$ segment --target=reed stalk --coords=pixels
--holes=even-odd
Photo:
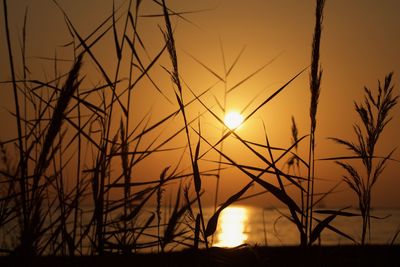
[[[307,239],[300,242],[304,245],[310,244],[310,237],[312,232],[314,197],[315,164],[315,134],[317,122],[317,113],[318,103],[321,87],[322,72],[320,64],[320,46],[322,29],[323,15],[325,0],[317,0],[316,2],[314,35],[312,45],[311,67],[310,80],[310,90],[311,94],[310,111],[310,118],[311,122],[310,127],[310,132],[309,155],[308,161],[309,165],[307,178],[306,205],[305,235]]]
[[[171,59],[172,67],[171,78],[178,90],[175,94],[182,114],[185,130],[187,142],[189,149],[190,157],[192,168],[196,194],[199,211],[201,222],[202,229],[204,234],[204,240],[206,248],[208,249],[208,243],[207,238],[205,235],[206,230],[204,220],[203,211],[200,194],[201,194],[201,176],[197,161],[198,161],[200,142],[198,144],[196,148],[196,157],[193,153],[189,130],[189,126],[186,114],[183,96],[183,91],[182,86],[180,80],[178,66],[178,61],[173,33],[169,15],[165,2],[165,0],[162,1],[163,8],[163,12],[166,26],[167,30],[164,34],[165,40],[167,44],[167,48]]]
[[[15,108],[15,117],[16,121],[18,138],[19,164],[18,167],[19,185],[21,193],[22,214],[23,218],[23,224],[25,228],[28,225],[27,210],[26,179],[26,172],[27,166],[24,153],[23,136],[22,132],[21,119],[19,100],[18,92],[14,67],[14,63],[12,50],[11,43],[9,27],[8,23],[8,19],[7,0],[3,0],[3,7],[5,27],[6,35],[6,39],[8,51],[8,57],[11,74],[13,92]]]
[[[381,176],[388,162],[395,150],[393,150],[377,162],[378,156],[375,151],[380,137],[383,131],[391,120],[390,113],[397,104],[399,97],[394,91],[394,87],[392,83],[393,72],[386,76],[383,85],[379,80],[376,96],[369,88],[364,87],[365,94],[363,103],[354,103],[355,110],[361,120],[361,124],[355,124],[353,127],[357,142],[353,142],[338,138],[330,138],[335,142],[346,147],[350,151],[361,161],[365,171],[362,173],[352,164],[348,162],[337,160],[336,163],[344,169],[346,173],[343,178],[352,191],[356,193],[358,200],[358,206],[360,210],[362,219],[361,236],[361,245],[367,244],[367,233],[370,237],[372,193],[372,189]]]

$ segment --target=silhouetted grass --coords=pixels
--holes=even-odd
[[[162,259],[172,251],[188,247],[189,251],[169,255],[183,255],[185,266],[201,256],[201,265],[233,266],[245,263],[250,258],[255,265],[283,263],[284,259],[272,258],[270,252],[246,246],[226,250],[213,248],[210,238],[216,231],[220,214],[224,209],[242,199],[254,197],[259,194],[248,195],[248,189],[256,186],[288,208],[290,214],[282,214],[294,224],[298,232],[300,245],[306,247],[319,239],[325,228],[354,241],[352,237],[330,224],[338,216],[357,216],[343,210],[314,210],[314,206],[334,189],[322,194],[314,193],[315,173],[315,136],[318,101],[321,87],[320,46],[324,1],[317,0],[310,75],[310,132],[300,137],[294,118],[292,120],[292,144],[287,147],[274,147],[268,135],[269,125],[263,124],[264,141],[260,143],[247,140],[234,129],[229,129],[223,122],[227,96],[270,65],[277,57],[259,67],[229,87],[227,81],[243,54],[244,47],[229,66],[225,63],[225,53],[222,49],[224,72],[222,76],[194,56],[190,56],[218,81],[199,93],[186,84],[181,76],[172,18],[177,17],[191,23],[185,16],[187,12],[176,12],[167,7],[165,0],[155,1],[161,12],[151,17],[162,20],[161,33],[164,41],[154,55],[150,55],[139,32],[142,1],[126,1],[126,10],[113,4],[111,14],[86,36],[82,35],[66,12],[57,4],[66,22],[71,38],[68,47],[74,52],[69,72],[60,73],[57,66],[59,60],[54,56],[54,77],[44,82],[31,77],[25,55],[27,11],[24,18],[22,59],[23,79],[16,80],[12,50],[14,44],[9,32],[7,2],[3,0],[6,36],[11,76],[10,81],[1,82],[12,87],[14,95],[17,138],[0,142],[0,225],[1,229],[0,252],[6,255],[31,256],[56,256],[89,255],[107,262],[97,264],[110,264],[109,254],[135,255],[145,251],[159,252],[157,260]],[[366,185],[351,165],[339,162],[350,174],[345,180],[359,196],[363,223],[362,244],[369,224],[372,185],[376,182],[391,154],[383,158],[373,171],[374,148],[380,134],[388,122],[388,113],[398,101],[388,75],[383,88],[379,87],[377,99],[368,88],[365,105],[355,105],[367,131],[367,136],[363,137],[360,126],[355,127],[360,146],[336,138],[336,141],[349,147],[362,159],[368,173]],[[153,88],[174,110],[152,121],[150,112],[136,110],[135,90],[144,90],[140,84],[146,79]],[[257,94],[242,110],[245,124],[273,100],[278,99],[309,67],[294,73],[268,96],[260,100]],[[225,167],[233,168],[243,173],[246,184],[219,204],[220,178]],[[229,138],[234,138],[245,152],[262,162],[262,166],[240,163],[224,150],[223,143]],[[203,211],[204,180],[208,177],[217,177],[214,201],[214,213],[207,219]],[[112,34],[114,67],[111,74],[95,52],[95,47],[101,46],[107,34]],[[222,132],[215,142],[210,140],[202,132],[202,121],[206,114]],[[158,85],[158,75],[153,72],[160,64],[172,83],[175,100],[171,102],[167,87]],[[161,166],[158,175],[143,178],[138,170],[143,163]],[[89,63],[100,73],[98,84],[88,85],[84,79]],[[172,152],[181,157],[171,166],[158,160],[157,155]],[[298,148],[309,137],[308,161],[299,153]],[[218,83],[223,83],[223,99],[218,99],[212,91]],[[196,104],[202,108],[198,115],[193,115],[190,108]],[[217,111],[204,97],[211,96],[216,101]],[[309,265],[320,260],[306,256],[305,261]],[[18,157],[9,153],[13,144],[18,150]],[[211,160],[205,157],[214,151],[219,159]],[[202,164],[204,160],[213,166],[207,170]],[[170,124],[176,124],[172,131],[165,131]],[[378,115],[372,115],[372,106],[378,109]],[[303,178],[301,170],[307,170],[307,176]],[[297,167],[291,174],[291,166]]]
[[[323,13],[325,2],[324,0],[317,0],[316,3],[315,19],[316,17],[312,47],[312,54],[310,80],[310,90],[311,94],[310,109],[310,119],[311,123],[310,128],[310,145],[309,150],[307,187],[306,196],[306,205],[305,228],[305,234],[302,238],[303,245],[307,244],[312,245],[311,238],[313,229],[312,225],[313,221],[314,192],[315,172],[315,133],[317,122],[317,113],[318,103],[321,87],[322,71],[320,65],[320,46],[322,29]]]
[[[366,242],[367,233],[370,234],[371,205],[372,201],[372,190],[385,168],[394,151],[394,149],[376,163],[377,158],[376,151],[377,143],[383,131],[391,119],[390,112],[397,103],[399,96],[393,92],[394,87],[391,83],[393,73],[389,73],[385,78],[384,83],[378,82],[378,87],[376,95],[371,90],[366,87],[364,88],[365,94],[364,102],[360,104],[355,103],[355,109],[360,118],[362,125],[355,124],[353,128],[356,135],[356,142],[353,142],[337,138],[331,138],[337,143],[343,145],[360,159],[365,170],[362,174],[354,165],[343,161],[336,161],[346,172],[343,179],[357,196],[362,219],[361,243],[363,246]]]

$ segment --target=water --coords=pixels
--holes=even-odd
[[[264,209],[259,207],[245,206],[229,206],[220,213],[217,229],[212,239],[213,246],[226,247],[234,247],[243,244],[266,246],[276,246],[299,245],[299,236],[298,231],[294,224],[282,215],[289,215],[288,209]],[[379,217],[388,217],[384,219],[371,219],[371,237],[368,243],[373,244],[390,244],[398,231],[400,231],[400,209],[378,209],[372,211],[372,215]],[[350,236],[356,241],[360,241],[361,217],[343,217],[339,216],[330,224]],[[320,241],[320,245],[335,245],[354,244],[354,242],[326,228],[322,233]],[[154,246],[141,248],[139,252],[156,252],[160,250],[157,244],[158,238],[157,231],[157,227],[152,227],[145,230],[145,234],[140,237],[139,243],[144,244],[147,242],[152,242]],[[177,232],[182,230],[187,231],[185,235],[188,239],[183,240],[187,244],[179,243],[182,239],[178,237],[174,242],[168,244],[166,251],[183,249],[194,243],[189,239],[193,237],[193,232],[187,228],[185,222],[176,227]],[[82,242],[82,254],[90,254],[91,249],[90,238],[85,237]],[[210,207],[203,210],[206,224],[213,213],[213,208]],[[2,233],[8,232],[6,228],[0,228],[0,240],[4,239],[8,242],[12,240],[2,236]],[[91,217],[91,211],[83,217],[84,224],[88,223]],[[394,240],[394,244],[400,244],[400,236]],[[193,222],[186,218],[185,221],[193,226]],[[358,210],[345,210],[349,212],[358,213]],[[161,226],[161,236],[164,228]],[[150,210],[154,211],[154,207]],[[118,210],[115,215],[117,217]]]
[[[266,246],[276,246],[299,245],[299,234],[296,226],[283,215],[290,215],[288,209],[264,209],[260,207],[248,206],[229,206],[222,211],[219,217],[217,229],[212,239],[212,245],[222,247],[234,247],[243,244]],[[396,233],[400,228],[400,209],[379,209],[372,211],[372,215],[378,217],[388,217],[384,219],[371,219],[371,239],[366,241],[371,244],[390,244]],[[338,216],[333,221],[331,225],[348,235],[358,242],[361,240],[361,217],[348,217]],[[322,233],[319,241],[321,245],[335,245],[356,244],[351,240],[326,228]],[[157,240],[157,229],[154,228],[145,230],[150,236],[142,236],[140,241],[149,242]],[[206,224],[213,213],[214,209],[210,206],[203,209]],[[182,246],[177,243],[173,243],[167,246],[167,251],[171,250],[180,250],[188,246]],[[158,247],[157,246],[142,250],[142,252],[154,252],[158,251]],[[358,210],[351,210],[349,209],[344,211],[360,214]],[[400,236],[395,240],[395,244],[400,244]],[[193,237],[192,232],[188,231],[188,235]],[[185,244],[192,244],[188,240]],[[321,220],[325,216],[319,216]]]
[[[288,245],[299,245],[299,239],[298,231],[292,222],[285,218],[282,214],[289,214],[287,209],[264,209],[255,207],[243,206],[235,206],[226,208],[221,214],[218,224],[217,232],[214,237],[214,246],[232,247],[245,243],[252,245],[258,244],[259,245],[277,246]],[[373,211],[372,215],[380,217],[390,216],[384,219],[371,219],[371,238],[368,243],[379,244],[390,244],[396,233],[400,228],[400,209],[380,209]],[[343,217],[339,216],[330,224],[350,236],[357,241],[360,241],[361,217]],[[320,243],[324,245],[354,244],[354,242],[326,228],[322,233]],[[212,214],[212,207],[205,210],[206,216]],[[395,244],[400,244],[400,237],[395,240]],[[360,213],[356,210],[345,210],[349,212]]]

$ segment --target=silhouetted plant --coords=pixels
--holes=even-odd
[[[358,170],[353,164],[342,161],[335,161],[347,172],[342,178],[356,194],[358,199],[358,204],[362,218],[361,244],[365,245],[367,232],[370,233],[370,226],[372,195],[372,190],[385,168],[387,163],[394,151],[393,150],[377,162],[378,158],[375,151],[380,136],[391,119],[390,112],[397,103],[399,96],[393,92],[394,87],[391,83],[393,74],[390,73],[386,76],[383,84],[379,81],[376,95],[368,88],[364,86],[365,96],[363,103],[355,103],[355,109],[361,120],[361,124],[355,124],[353,127],[356,138],[355,142],[337,138],[331,138],[337,143],[343,145],[360,159],[364,167],[364,171]]]
[[[311,244],[310,239],[312,231],[314,198],[315,165],[315,134],[317,122],[317,110],[321,86],[322,72],[320,65],[320,46],[322,29],[323,15],[325,0],[317,0],[316,3],[314,37],[313,35],[312,49],[310,81],[311,102],[310,103],[310,118],[311,122],[310,129],[310,141],[308,167],[308,174],[306,194],[306,204],[305,227],[305,235],[302,241],[303,244]]]
[[[112,13],[90,34],[82,36],[64,10],[56,3],[63,15],[72,40],[68,45],[73,51],[72,69],[60,75],[55,66],[55,79],[44,82],[30,77],[25,54],[27,13],[25,13],[22,43],[23,80],[16,81],[8,22],[6,0],[3,0],[11,76],[11,80],[2,82],[9,85],[14,93],[17,138],[0,143],[1,166],[0,173],[0,226],[6,225],[16,232],[16,244],[0,251],[16,252],[26,255],[71,255],[117,253],[128,254],[151,248],[163,251],[180,246],[199,248],[200,244],[208,247],[208,238],[216,232],[220,213],[228,206],[249,196],[244,196],[254,184],[271,194],[289,209],[287,217],[297,227],[302,245],[311,244],[319,237],[323,229],[327,228],[346,236],[329,223],[338,215],[347,215],[340,211],[327,212],[328,216],[321,221],[313,217],[314,195],[314,156],[316,117],[321,79],[319,52],[324,1],[317,0],[310,80],[311,97],[310,116],[311,120],[310,155],[308,163],[297,154],[297,147],[308,135],[300,137],[293,118],[292,144],[285,149],[271,146],[264,124],[265,143],[259,144],[246,140],[236,131],[225,126],[219,112],[215,112],[201,97],[211,91],[212,86],[200,94],[194,93],[181,76],[171,17],[183,18],[184,12],[175,12],[167,7],[165,1],[154,1],[162,11],[149,17],[165,19],[164,41],[155,55],[150,56],[138,31],[141,1],[126,0],[127,8],[121,16],[119,7],[112,6]],[[135,102],[133,91],[143,89],[137,85],[146,78],[157,92],[172,105],[164,88],[159,88],[153,78],[153,69],[168,52],[171,68],[163,67],[173,84],[176,101],[176,110],[151,123],[148,113],[140,118],[133,113]],[[219,176],[223,165],[230,165],[244,173],[248,180],[246,185],[229,197],[217,208],[205,224],[201,198],[204,191],[202,180],[206,176]],[[178,150],[168,145],[180,135],[185,135],[182,156],[173,169],[163,165],[159,177],[142,180],[135,168],[145,160],[159,152]],[[230,66],[224,62],[224,75],[220,76],[213,70],[194,58],[224,85],[224,99],[214,99],[221,111],[225,113],[227,96],[273,62],[276,57],[228,88],[227,78],[232,72],[244,50],[243,48]],[[245,149],[262,162],[262,167],[246,165],[235,161],[223,149],[223,141],[232,135]],[[244,123],[280,94],[308,68],[305,68],[294,75],[265,99],[253,107],[259,95],[255,96],[241,112],[247,113]],[[101,64],[95,49],[111,32],[115,49],[113,67],[110,75],[107,67]],[[200,117],[206,113],[212,116],[222,128],[222,136],[214,144],[201,133]],[[81,85],[88,64],[101,73],[97,86]],[[210,171],[201,171],[203,156],[214,149],[220,157]],[[12,165],[8,159],[5,146],[9,143],[17,147],[19,156]],[[164,133],[164,126],[181,114],[183,119],[173,133]],[[204,108],[203,113],[192,120],[187,106],[197,102]],[[179,184],[176,197],[167,204],[164,195],[171,184]],[[289,157],[289,164],[295,164],[299,171],[297,175],[283,172],[284,160]],[[288,187],[300,190],[302,202],[300,208]],[[190,154],[189,168],[180,166],[187,150]],[[300,165],[308,169],[308,177],[301,177]],[[378,177],[390,155],[382,161],[377,173]],[[171,213],[164,212],[163,207],[171,203]],[[71,171],[67,170],[71,165],[76,179],[70,179]],[[193,144],[193,132],[198,135],[197,145]],[[218,200],[218,182],[215,194],[215,207]],[[181,187],[186,200],[181,201]],[[189,197],[189,191],[194,191],[195,197]],[[198,211],[192,208],[197,201]],[[82,65],[83,58],[90,63]],[[318,223],[313,229],[312,220]],[[191,125],[198,121],[198,128]],[[52,60],[57,65],[57,57]],[[153,199],[156,205],[150,206]],[[69,164],[75,160],[77,165]],[[307,181],[307,188],[302,187]]]

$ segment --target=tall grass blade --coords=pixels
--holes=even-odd
[[[117,56],[118,60],[121,60],[122,57],[121,52],[121,48],[119,44],[117,32],[116,28],[115,13],[115,1],[113,0],[112,13],[112,24],[113,30],[114,40],[116,51]]]
[[[16,116],[16,120],[18,139],[19,161],[19,172],[20,179],[21,201],[23,210],[22,213],[24,226],[28,224],[28,219],[26,216],[27,212],[26,201],[26,173],[27,165],[23,149],[23,135],[22,130],[20,108],[18,92],[16,82],[16,77],[14,67],[14,60],[13,56],[9,29],[8,18],[7,0],[3,0],[3,7],[5,27],[6,35],[6,39],[8,51],[8,57],[11,73],[13,92]]]
[[[320,65],[320,46],[322,29],[323,15],[325,0],[316,0],[315,20],[315,24],[312,45],[311,65],[310,80],[310,90],[311,94],[310,109],[310,136],[309,159],[308,177],[306,203],[306,219],[305,224],[306,232],[306,236],[311,235],[312,229],[314,187],[315,165],[315,141],[316,119],[319,97],[321,88],[320,88],[322,76],[322,71]]]

